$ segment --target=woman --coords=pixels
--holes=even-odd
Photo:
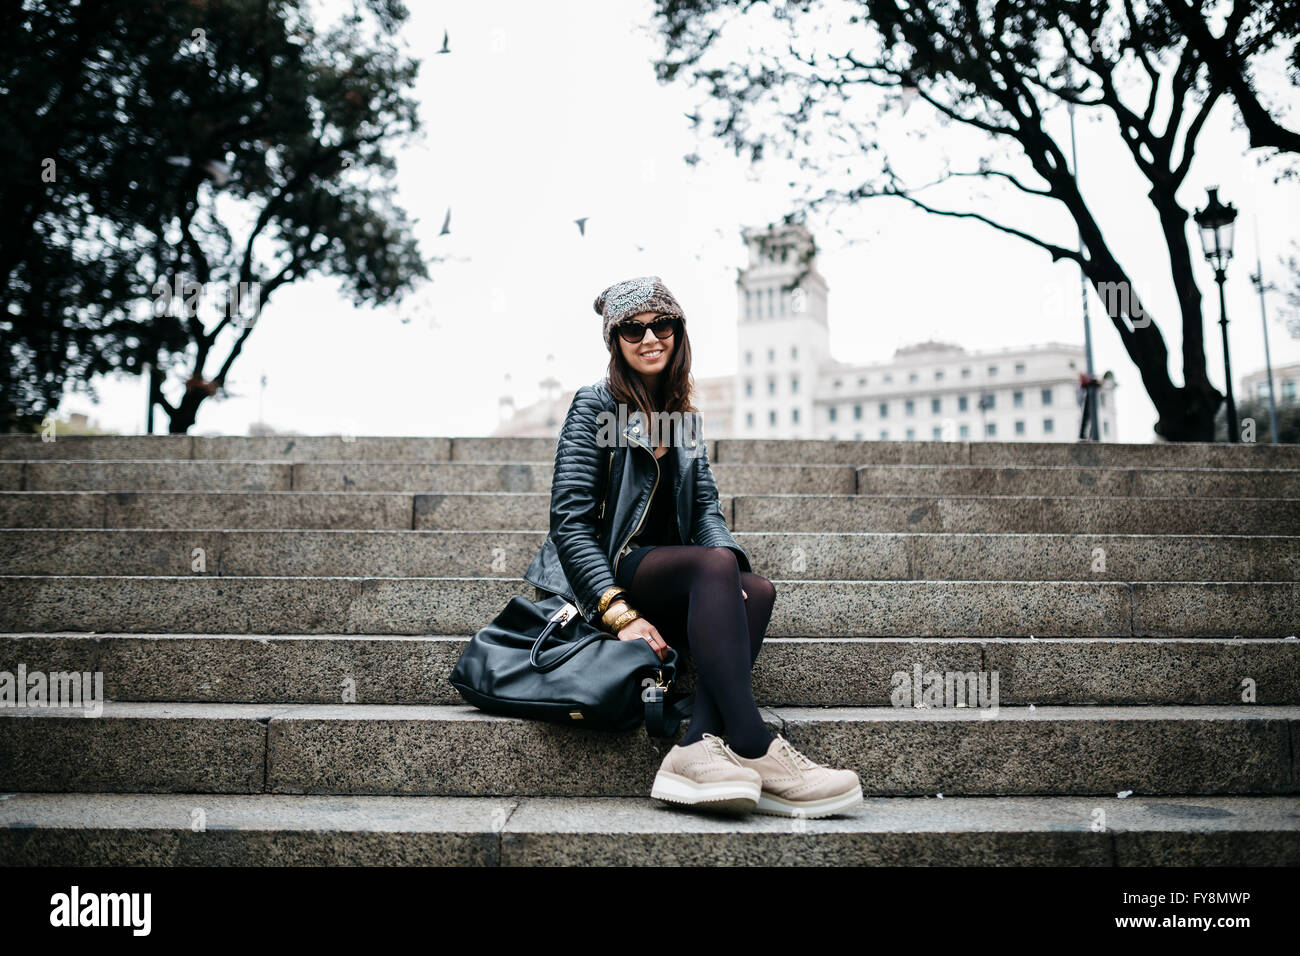
[[[682,309],[656,275],[610,285],[595,301],[610,359],[606,379],[577,390],[560,432],[552,488],[550,533],[524,577],[543,591],[564,594],[586,619],[626,640],[646,640],[662,659],[671,647],[691,654],[698,677],[688,733],[665,755],[651,790],[653,798],[703,809],[820,818],[862,801],[858,774],[819,765],[767,730],[755,703],[750,674],[773,609],[775,590],[770,580],[751,572],[749,559],[725,525],[705,444],[694,427],[699,415],[690,401],[691,352]]]

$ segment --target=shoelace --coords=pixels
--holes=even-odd
[[[726,761],[740,765],[725,745],[725,743],[721,738],[711,734],[705,734],[702,739],[706,742],[711,752]]]
[[[794,748],[785,738],[778,736],[782,744],[782,749],[788,756],[792,760],[799,766],[805,769],[817,769],[822,766]]]

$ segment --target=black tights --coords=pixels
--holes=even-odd
[[[627,589],[629,603],[653,624],[668,644],[682,653],[688,646],[696,669],[696,688],[691,719],[681,747],[700,741],[706,732],[722,736],[725,727],[728,745],[739,755],[752,758],[764,755],[773,738],[761,719],[752,691],[751,668],[759,652],[774,605],[775,587],[766,577],[740,571],[735,553],[727,547],[679,545],[657,547],[642,558]]]

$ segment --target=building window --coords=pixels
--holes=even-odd
[[[963,395],[958,397],[958,411],[963,412],[968,411],[968,396]]]
[[[880,432],[880,440],[888,440],[888,434],[889,434],[887,429],[882,429]]]
[[[745,290],[745,318],[748,320],[752,319],[752,290]]]
[[[942,430],[940,426],[934,426],[932,430],[932,438],[935,440],[941,440],[942,436]]]
[[[768,355],[769,363],[775,362],[775,353],[774,349],[768,349]]]
[[[1049,434],[1054,432],[1054,423],[1052,418],[1045,418],[1043,421],[1043,428],[1044,432]]]
[[[753,397],[753,379],[745,379],[745,391],[746,397]]]
[[[746,417],[746,424],[747,428],[752,429],[754,426],[754,417],[753,412],[747,412]]]
[[[861,431],[856,431],[854,434],[854,440],[862,440],[863,434]]]
[[[961,369],[961,378],[965,379],[970,378],[971,374],[971,370],[968,366]]]
[[[1108,434],[1108,428],[1109,424],[1107,420],[1102,422],[1103,428],[1103,434]]]
[[[936,369],[934,377],[936,381],[942,380],[944,377],[944,371],[941,369]]]
[[[879,405],[879,417],[883,418],[887,417],[888,413],[888,402],[881,402]]]
[[[961,424],[959,427],[959,436],[964,439],[969,437],[969,424]]]
[[[887,384],[892,383],[892,374],[887,372],[884,376],[884,382]]]
[[[830,406],[828,409],[828,420],[832,422],[836,421],[836,414],[837,410],[835,406]]]
[[[1023,374],[1025,370],[1025,363],[1019,362],[1015,364],[1014,370],[1015,374]]]
[[[1098,398],[1099,404],[1101,408],[1106,408],[1106,397],[1105,393],[1099,390],[1098,393]]]
[[[1288,380],[1283,383],[1282,393],[1285,401],[1295,401],[1296,397],[1296,382],[1293,380]]]
[[[1013,394],[1013,406],[1017,408],[1023,407],[1024,403],[1024,393],[1021,391],[1015,391]]]
[[[791,376],[791,394],[797,393],[798,385],[799,381],[797,376]]]
[[[833,382],[833,388],[837,389],[841,388],[842,382],[840,379],[835,379]]]
[[[913,416],[915,413],[915,405],[914,400],[908,398],[905,402],[905,416]]]
[[[993,393],[986,393],[982,398],[984,407],[988,409],[993,409],[996,404],[996,395]]]
[[[992,422],[988,422],[985,426],[985,432],[986,436],[991,437],[996,435],[996,423]]]
[[[862,417],[862,404],[856,404],[853,406],[854,414],[854,419],[859,421]]]
[[[987,367],[987,373],[989,377],[995,377],[999,368],[995,365],[991,365]]]
[[[1052,390],[1049,388],[1045,388],[1041,390],[1041,399],[1043,406],[1052,405]]]
[[[745,353],[745,361],[746,365],[752,365],[752,351],[747,350]]]
[[[768,395],[775,395],[776,391],[776,383],[774,378],[768,378]]]
[[[915,372],[910,372],[908,382],[916,382],[918,379],[918,374]]]
[[[915,429],[909,427],[906,431],[906,439],[910,441],[915,439]]]
[[[798,356],[797,351],[797,346],[791,346],[791,359],[796,360]]]
[[[1015,434],[1020,435],[1025,434],[1025,424],[1024,420],[1016,420],[1014,424]]]
[[[792,423],[797,424],[799,423],[799,408],[792,408]]]
[[[771,410],[769,413],[769,425],[777,425],[777,415],[775,410]]]
[[[941,410],[941,399],[937,398],[932,398],[931,403],[931,412],[934,414],[939,414]]]
[[[867,382],[867,377],[859,377],[858,382],[858,386],[865,386]]]

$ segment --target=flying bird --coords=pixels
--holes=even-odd
[[[693,126],[698,126],[702,118],[697,114],[685,113],[686,118],[690,119]]]
[[[443,45],[441,49],[435,52],[439,54],[446,54],[450,52],[449,47],[449,39],[448,32],[445,28],[444,32]]]
[[[573,221],[577,224],[580,231],[580,235],[585,236],[585,224],[589,217],[584,217],[582,218],[576,219]]]
[[[451,212],[449,206],[447,211],[441,231],[438,235],[446,235],[450,233],[450,218]]]

